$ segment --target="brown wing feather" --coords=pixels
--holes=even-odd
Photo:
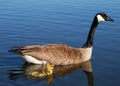
[[[66,65],[64,64],[82,63],[80,62],[81,54],[77,48],[73,48],[66,45],[60,44],[48,44],[50,45],[45,45],[41,46],[37,45],[39,46],[27,46],[20,49],[22,49],[21,53],[24,55],[29,55],[35,57],[35,58],[40,60],[44,60],[51,63],[56,64],[61,64]]]

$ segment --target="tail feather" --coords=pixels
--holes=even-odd
[[[14,47],[11,49],[7,51],[10,52],[22,55],[22,51],[23,51],[22,47]]]

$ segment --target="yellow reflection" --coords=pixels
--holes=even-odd
[[[41,68],[42,67],[38,65],[34,65],[34,67],[32,67],[32,66],[29,68],[27,70],[27,74],[32,76],[35,77],[41,78],[52,74],[53,73],[54,65],[50,64],[46,64],[46,66],[44,66]],[[31,67],[33,68],[31,70]],[[29,72],[28,73],[28,71],[29,71]]]
[[[48,83],[51,83],[53,81],[53,77],[52,73],[53,75],[54,65],[53,64],[39,65],[27,64],[23,65],[25,66],[23,71],[25,75],[28,75],[26,77],[28,80],[41,78],[45,78]]]
[[[92,69],[91,61],[90,60],[81,64],[67,65],[55,65],[51,64],[41,65],[37,65],[29,64],[27,63],[22,66],[22,70],[19,72],[16,70],[11,70],[11,72],[9,76],[10,79],[16,79],[16,77],[17,77],[21,74],[26,76],[24,77],[28,80],[35,79],[44,79],[48,82],[46,83],[50,83],[53,82],[54,78],[53,76],[62,77],[63,77],[68,74],[69,74],[75,70],[81,70],[87,75],[88,83],[89,86],[93,86],[93,82]]]

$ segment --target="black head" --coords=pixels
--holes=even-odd
[[[107,21],[115,21],[104,13],[102,12],[99,13],[96,14],[96,15],[98,22]]]

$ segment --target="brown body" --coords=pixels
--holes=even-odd
[[[38,60],[41,61],[46,61],[47,63],[51,63],[57,65],[61,65],[74,64],[81,63],[86,61],[90,59],[92,51],[92,48],[73,48],[69,46],[61,44],[51,44],[47,45],[42,45],[44,46],[37,45],[21,47],[20,49],[20,47],[16,47],[16,49],[14,49],[16,53],[21,55],[23,58],[25,55],[33,57]]]

